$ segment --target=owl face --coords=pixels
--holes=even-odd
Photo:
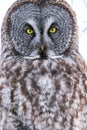
[[[38,57],[39,58],[47,58],[62,55],[67,51],[71,44],[72,35],[73,31],[73,26],[72,19],[68,11],[62,7],[60,6],[50,4],[45,6],[41,6],[31,3],[26,4],[22,5],[14,10],[10,16],[10,20],[9,27],[8,32],[9,30],[9,39],[11,40],[13,47],[17,53],[26,58],[30,57],[34,58]]]

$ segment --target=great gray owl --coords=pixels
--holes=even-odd
[[[1,48],[1,64],[0,93],[0,130],[87,130],[87,66],[82,56],[80,55],[78,45],[78,32],[76,18],[74,11],[71,8],[65,1],[61,0],[19,0],[14,3],[8,11],[4,19],[1,32],[2,43]]]

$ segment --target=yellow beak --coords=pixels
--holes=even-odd
[[[41,51],[44,51],[45,49],[45,45],[41,45],[40,48]]]

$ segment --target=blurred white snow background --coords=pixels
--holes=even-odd
[[[73,8],[77,15],[77,19],[79,30],[79,44],[80,52],[86,60],[87,62],[87,0],[66,0],[71,6]],[[0,29],[1,29],[1,25],[4,17],[8,9],[12,4],[12,3],[16,1],[17,0],[1,0],[0,3]],[[1,31],[0,32],[0,41],[1,39]],[[0,42],[1,44],[1,40]]]

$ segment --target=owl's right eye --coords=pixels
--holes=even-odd
[[[33,34],[34,33],[33,29],[28,28],[25,30],[27,34]]]
[[[28,24],[24,27],[26,28],[24,29],[26,33],[27,34],[31,35],[34,34],[34,30],[32,26]]]

